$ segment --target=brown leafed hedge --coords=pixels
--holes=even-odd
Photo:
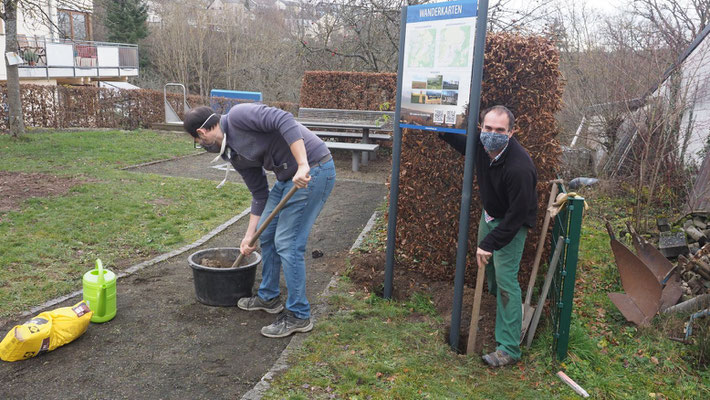
[[[506,34],[492,34],[487,37],[481,103],[481,109],[500,104],[507,106],[516,116],[516,137],[531,155],[538,172],[538,226],[529,233],[521,265],[520,281],[526,283],[530,272],[550,190],[547,181],[555,178],[560,156],[559,145],[555,139],[558,131],[554,115],[561,107],[562,83],[559,68],[559,56],[553,44],[544,38]],[[403,136],[400,200],[398,215],[398,247],[402,257],[416,262],[407,263],[422,273],[434,279],[453,279],[454,275],[463,171],[463,157],[430,132],[410,131]],[[476,187],[472,199],[469,239],[468,265],[474,264],[478,223],[482,211]],[[469,283],[475,282],[475,268],[467,268],[466,277]]]
[[[25,125],[29,127],[62,129],[75,127],[90,128],[106,128],[131,130],[139,128],[150,128],[153,124],[165,121],[163,91],[143,89],[135,90],[117,90],[84,86],[54,86],[22,84],[20,89]],[[0,100],[5,106],[0,109],[0,131],[8,131],[8,111],[5,84],[0,84]],[[168,101],[182,119],[184,113],[181,94],[168,93]],[[191,107],[208,104],[205,98],[191,94],[186,100]],[[295,103],[275,102],[270,104],[296,114],[298,107]],[[217,98],[217,102],[229,100]]]
[[[561,152],[556,139],[558,131],[554,115],[561,107],[562,83],[559,68],[559,56],[553,44],[544,38],[509,34],[487,34],[481,109],[500,104],[509,107],[516,116],[516,137],[531,155],[538,172],[538,226],[529,233],[519,276],[522,283],[527,283],[538,240],[550,189],[547,181],[555,178]],[[397,255],[406,262],[402,264],[435,280],[453,280],[455,267],[464,160],[461,155],[431,133],[405,129],[403,136],[397,228]],[[302,88],[302,107],[377,109],[384,101],[394,105],[396,75],[322,72],[306,73]],[[481,213],[480,199],[474,185],[470,219],[468,266],[473,265],[477,240],[477,228]],[[466,273],[467,282],[472,285],[475,280],[475,268],[468,267]]]
[[[300,94],[300,106],[307,108],[319,108],[365,110],[379,110],[383,111],[394,110],[396,89],[396,73],[375,73],[331,71],[305,71]]]

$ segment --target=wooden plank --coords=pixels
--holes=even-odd
[[[373,122],[363,121],[352,121],[330,120],[322,120],[314,121],[304,120],[299,118],[297,121],[306,127],[310,128],[341,129],[346,129],[361,130],[365,129],[372,130],[383,130],[382,126]]]
[[[351,139],[362,139],[363,137],[362,133],[348,132],[343,132],[321,131],[311,131],[320,137],[344,138]],[[389,135],[385,134],[369,134],[368,137],[369,139],[384,140],[390,140],[393,138]]]
[[[306,118],[323,118],[345,120],[343,119],[356,120],[361,120],[372,121],[387,115],[391,117],[395,116],[393,111],[352,110],[346,109],[332,109],[310,108],[300,108],[298,113],[299,117]]]
[[[329,149],[349,150],[354,151],[375,151],[379,148],[378,144],[349,143],[339,142],[329,142],[324,142]]]

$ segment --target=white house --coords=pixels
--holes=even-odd
[[[256,3],[250,0],[213,0],[207,7],[207,9],[223,15],[226,11],[239,18],[243,18],[250,13],[250,9],[257,7]]]
[[[686,50],[681,57],[682,67],[682,86],[685,91],[687,107],[683,115],[681,126],[681,141],[680,145],[686,160],[699,164],[706,151],[710,150],[710,38],[710,25],[708,25]]]
[[[58,0],[41,0],[45,6],[42,11],[48,16],[52,23],[35,18],[25,10],[18,10],[18,29],[19,55],[25,62],[19,65],[20,83],[51,84],[95,85],[99,81],[126,81],[128,77],[138,76],[138,49],[136,45],[99,42],[92,41],[91,22],[93,5],[91,0],[74,0],[65,2]],[[3,22],[0,38],[0,49],[5,55],[5,25]],[[8,80],[4,61],[0,66],[0,81]]]

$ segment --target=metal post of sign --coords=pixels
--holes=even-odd
[[[474,155],[478,140],[478,117],[480,106],[480,102],[483,68],[488,4],[488,0],[480,0],[477,14],[474,50],[473,77],[471,83],[471,89],[469,99],[469,113],[467,123],[467,134],[463,184],[459,224],[458,242],[454,289],[454,295],[449,344],[454,351],[458,351],[459,334],[467,252],[468,252],[468,238],[469,222],[474,166]]]
[[[392,155],[392,172],[390,184],[390,190],[388,222],[388,229],[386,253],[386,265],[383,297],[386,299],[391,299],[393,288],[393,276],[395,249],[396,221],[399,190],[399,179],[401,156],[401,150],[402,136],[400,124],[402,81],[403,77],[401,72],[404,64],[404,52],[407,15],[407,6],[402,8],[399,50],[399,55],[397,85],[396,106],[394,118],[394,139]]]

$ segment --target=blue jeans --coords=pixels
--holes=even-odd
[[[333,188],[335,183],[335,164],[331,160],[318,166],[312,167],[310,171],[311,180],[306,188],[297,190],[291,198],[260,236],[262,255],[262,281],[258,290],[258,296],[267,301],[280,295],[279,283],[281,268],[283,267],[288,294],[285,307],[299,318],[310,318],[310,305],[306,297],[305,248],[311,228]],[[294,184],[291,180],[285,182],[277,181],[271,190],[259,223],[259,227]]]

